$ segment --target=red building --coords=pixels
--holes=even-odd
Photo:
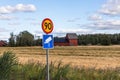
[[[2,40],[0,42],[0,47],[7,46],[7,42]]]
[[[66,37],[60,37],[62,38],[56,37],[54,39],[54,45],[57,46],[77,46],[78,44],[78,38],[76,34],[77,33],[68,33],[67,32]]]

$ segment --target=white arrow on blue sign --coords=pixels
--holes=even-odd
[[[46,49],[52,49],[54,46],[54,42],[53,35],[43,35],[43,41],[42,39],[43,48]]]

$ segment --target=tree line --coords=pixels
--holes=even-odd
[[[78,44],[81,45],[120,45],[120,33],[118,34],[88,34],[78,35]],[[34,38],[34,35],[27,31],[22,31],[24,32],[20,32],[18,35],[14,35],[14,33],[10,33],[9,44],[7,45],[13,47],[20,46],[41,46],[42,44],[42,39],[39,38],[37,39]]]
[[[91,34],[79,35],[78,38],[78,44],[81,45],[120,45],[120,33],[118,34]]]

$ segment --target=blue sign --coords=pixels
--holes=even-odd
[[[42,41],[44,50],[45,49],[50,49],[54,47],[54,42],[53,35],[43,35],[43,40]]]

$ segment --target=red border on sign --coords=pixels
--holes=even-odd
[[[48,18],[45,18],[42,22],[42,30],[47,34],[51,33],[52,32],[54,27],[53,24],[52,20]],[[43,27],[44,27],[44,23],[47,19],[48,20],[51,22],[52,26],[52,30],[50,32],[46,32]]]

